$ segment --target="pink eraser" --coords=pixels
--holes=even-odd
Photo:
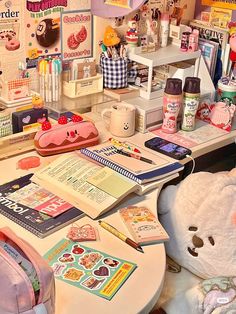
[[[17,163],[17,167],[18,169],[27,170],[31,168],[35,168],[39,166],[40,164],[40,158],[36,156],[29,156],[31,157],[27,157],[20,159]]]

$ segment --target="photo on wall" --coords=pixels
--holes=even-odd
[[[21,22],[23,13],[22,10],[22,6],[16,1],[2,1],[0,4],[0,55],[2,56],[12,51],[15,51],[22,47],[22,43],[20,39],[22,37],[20,33],[22,30]]]
[[[61,12],[75,10],[75,8],[79,6],[82,9],[90,9],[91,5],[91,0],[81,0],[77,1],[75,7],[75,1],[69,0],[56,1],[36,0],[26,1],[25,20],[26,29],[25,36],[25,48],[27,67],[31,68],[35,67],[37,63],[39,58],[50,56],[56,56],[61,54]]]
[[[90,10],[78,10],[74,11],[63,12],[61,15],[61,55],[63,60],[72,60],[78,58],[87,58],[93,56],[93,20],[92,15]]]

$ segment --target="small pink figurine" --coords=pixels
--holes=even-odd
[[[137,46],[138,40],[137,22],[135,19],[133,19],[128,22],[128,24],[129,28],[127,32],[126,33],[126,37],[125,37],[128,44],[133,46]]]

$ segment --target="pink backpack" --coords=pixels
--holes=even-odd
[[[11,229],[6,227],[0,229],[0,281],[1,285],[0,294],[0,314],[51,314],[55,313],[55,284],[53,272],[44,259],[25,241],[17,236]]]

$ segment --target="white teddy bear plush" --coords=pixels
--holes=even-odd
[[[202,313],[206,314],[213,313],[236,313],[236,168],[229,172],[213,173],[201,172],[190,175],[176,186],[169,186],[161,192],[158,202],[158,211],[160,221],[170,236],[170,240],[165,243],[166,251],[167,255],[179,264],[194,274],[204,279],[200,284],[188,290],[182,295],[173,309],[172,313],[191,314]]]

